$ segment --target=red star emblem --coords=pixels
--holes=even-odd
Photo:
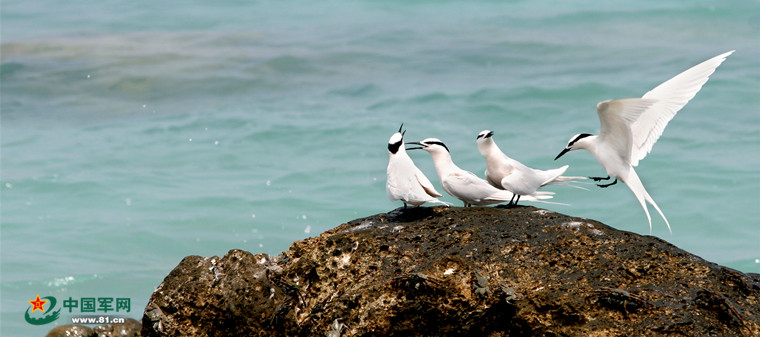
[[[49,301],[44,300],[40,300],[39,294],[37,294],[36,299],[37,300],[31,301],[27,301],[33,306],[32,311],[33,312],[36,310],[40,310],[44,313],[45,311],[43,307],[43,305],[47,303]]]

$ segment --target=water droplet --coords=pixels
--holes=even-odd
[[[271,180],[267,180],[266,183],[267,186],[271,186]]]
[[[89,74],[85,76],[89,79],[91,78],[91,75]]]
[[[9,189],[13,188],[13,185],[10,183],[6,183],[5,186]]]
[[[311,226],[309,225],[308,224],[304,230],[304,233],[308,234],[308,232],[309,234],[311,230]]]
[[[261,242],[259,245],[259,248],[263,248],[263,244]]]
[[[214,143],[214,145],[218,145],[219,143],[219,142],[217,139]]]
[[[127,206],[131,206],[132,201],[131,198],[126,198],[125,201]]]
[[[194,140],[191,138],[189,138],[189,142],[192,142]]]
[[[760,263],[760,259],[755,259],[755,263]]]
[[[305,220],[306,218],[307,220],[307,216],[305,215],[301,215],[301,218]]]

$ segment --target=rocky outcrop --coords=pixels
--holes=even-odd
[[[760,274],[746,274],[705,261],[658,238],[617,230],[593,220],[571,217],[532,207],[500,208],[422,208],[399,209],[346,223],[318,236],[294,243],[289,250],[276,257],[234,249],[223,257],[188,256],[172,271],[152,295],[143,318],[142,336],[599,336],[638,335],[689,336],[760,336]]]
[[[81,325],[76,325],[72,324],[59,326],[53,329],[46,334],[46,337],[140,337],[141,322],[127,317],[123,323],[117,323],[97,326],[93,328]]]

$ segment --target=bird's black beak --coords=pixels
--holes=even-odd
[[[409,145],[418,145],[418,147],[409,147],[405,149],[409,150],[423,149],[422,143],[416,142],[407,142],[404,144]]]
[[[556,160],[562,156],[569,151],[571,151],[567,148],[564,149],[556,156],[554,160]]]

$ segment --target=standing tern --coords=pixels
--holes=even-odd
[[[597,111],[601,126],[599,136],[585,133],[573,136],[562,151],[558,154],[555,160],[569,151],[583,149],[589,151],[604,168],[608,177],[589,177],[595,181],[608,180],[615,176],[615,181],[608,184],[597,184],[601,187],[609,187],[621,180],[629,187],[643,208],[649,221],[650,233],[652,228],[650,215],[645,201],[652,205],[664,219],[670,232],[672,233],[669,223],[660,209],[645,189],[633,167],[650,152],[654,144],[661,135],[666,125],[687,102],[694,97],[715,70],[733,51],[729,51],[701,63],[679,74],[648,92],[641,98],[629,98],[603,101],[597,104]]]
[[[497,189],[471,172],[462,169],[455,165],[445,144],[438,139],[434,138],[428,138],[420,142],[408,143],[409,144],[421,145],[410,149],[422,149],[430,153],[433,159],[436,170],[443,188],[446,192],[454,197],[463,201],[465,208],[474,205],[486,205],[500,203],[510,201],[515,195],[508,191]],[[526,196],[525,200],[536,201],[552,198],[550,194],[540,196]]]
[[[429,180],[415,165],[406,152],[403,141],[404,131],[402,133],[403,123],[398,132],[394,133],[389,140],[388,146],[389,154],[389,162],[387,168],[387,174],[386,191],[388,196],[391,201],[402,200],[405,209],[409,203],[418,206],[428,202],[434,202],[449,205],[437,199],[443,195],[437,192]]]
[[[516,196],[515,205],[519,201],[521,196],[535,196],[552,195],[552,192],[538,191],[538,189],[550,184],[563,184],[571,186],[566,182],[587,178],[583,177],[573,177],[561,176],[570,167],[566,165],[556,169],[548,170],[540,170],[529,167],[510,157],[503,153],[494,141],[492,137],[494,133],[489,130],[484,130],[478,134],[476,142],[480,153],[485,157],[486,165],[485,175],[489,183],[494,187],[512,192]],[[514,200],[510,200],[511,205]]]

